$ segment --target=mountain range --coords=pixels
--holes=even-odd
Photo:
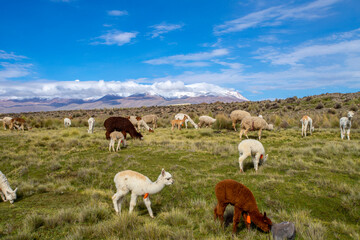
[[[222,92],[216,95],[213,93],[203,93],[202,95],[194,96],[188,96],[184,95],[170,98],[159,95],[147,93],[131,95],[126,97],[123,97],[115,94],[107,95],[97,99],[77,99],[57,98],[49,99],[39,98],[17,99],[6,99],[0,100],[0,113],[9,113],[32,112],[48,111],[67,110],[87,109],[108,108],[126,108],[148,106],[163,106],[170,105],[191,104],[221,102],[238,102],[249,101],[238,92],[228,90],[230,91]]]

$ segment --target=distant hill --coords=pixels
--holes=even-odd
[[[207,103],[222,102],[226,103],[233,102],[238,102],[249,101],[239,93],[235,91],[229,91],[227,92],[223,92],[218,95],[214,95],[206,94],[198,96],[184,96],[171,98],[167,98],[158,95],[144,94],[138,94],[125,97],[114,95],[106,95],[98,99],[67,99],[63,98],[45,99],[38,98],[24,99],[16,99],[0,100],[0,113],[9,113],[32,112],[49,111],[72,110],[85,109],[108,108],[127,108],[157,106],[163,106],[179,104],[192,104]]]

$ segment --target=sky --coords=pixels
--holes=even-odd
[[[93,0],[0,0],[0,99],[41,97],[92,98],[108,94],[130,95],[151,88],[156,93],[161,94],[191,91],[194,85],[198,91],[236,90],[249,100],[257,100],[305,96],[330,92],[355,92],[360,90],[360,0],[292,0],[288,1],[266,0],[195,0],[168,1],[108,0],[97,1]]]

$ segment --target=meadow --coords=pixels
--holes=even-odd
[[[295,223],[297,231],[297,239],[360,239],[360,131],[352,128],[352,141],[341,140],[339,128],[317,128],[311,137],[302,138],[299,127],[283,128],[263,132],[262,142],[269,156],[268,161],[255,173],[250,157],[244,163],[245,174],[239,171],[237,146],[240,142],[238,132],[225,129],[187,129],[171,132],[169,127],[156,129],[155,133],[144,133],[144,141],[128,139],[128,146],[115,153],[107,151],[109,142],[105,138],[105,131],[98,122],[94,134],[88,134],[85,126],[73,127],[66,129],[61,126],[49,128],[35,128],[26,132],[0,130],[0,170],[5,173],[13,189],[18,186],[18,198],[14,204],[0,202],[0,237],[6,239],[268,239],[268,235],[253,227],[249,233],[242,221],[239,225],[238,232],[233,238],[231,234],[232,206],[227,207],[225,228],[221,228],[219,222],[213,220],[213,209],[216,204],[214,185],[224,179],[233,179],[244,184],[253,192],[261,212],[266,212],[273,222],[291,221]],[[113,179],[117,172],[128,169],[142,173],[155,182],[162,168],[171,173],[176,181],[173,185],[165,187],[160,193],[150,196],[155,217],[151,219],[143,202],[140,198],[133,214],[128,214],[130,195],[125,198],[121,216],[115,214],[111,198],[115,191]],[[251,131],[249,138],[256,138],[257,134]]]

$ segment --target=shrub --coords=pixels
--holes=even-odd
[[[358,109],[359,108],[355,105],[352,105],[350,108],[350,110],[356,112]]]
[[[336,114],[336,110],[335,109],[331,109],[331,107],[328,111],[329,114]]]
[[[314,108],[316,109],[320,109],[324,108],[324,106],[321,102]]]
[[[218,114],[216,117],[216,121],[213,126],[214,129],[227,129],[231,130],[232,128],[232,122],[228,117],[223,114]]]
[[[334,106],[335,109],[339,109],[343,106],[339,103],[336,103]]]

